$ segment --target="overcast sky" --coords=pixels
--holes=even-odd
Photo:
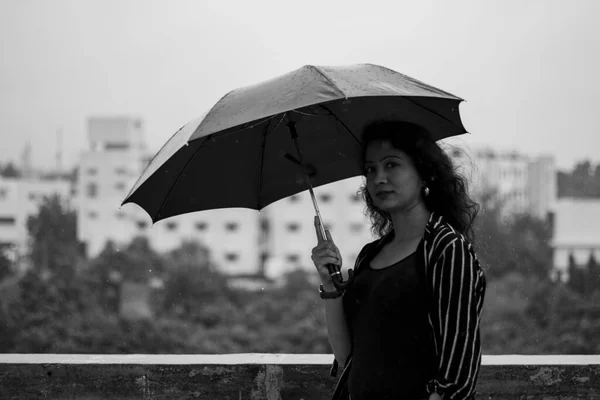
[[[600,23],[600,1],[594,0],[411,1],[256,1],[42,0],[0,0],[0,162],[16,159],[27,141],[32,141],[34,165],[53,166],[58,131],[62,131],[65,164],[73,165],[86,147],[86,119],[91,116],[130,115],[142,117],[150,150],[156,150],[182,125],[201,114],[229,90],[255,83],[306,65],[341,65],[367,62],[384,65],[468,100],[460,106],[463,121],[470,135],[463,135],[459,142],[470,147],[488,145],[498,149],[516,149],[528,155],[553,154],[560,168],[571,168],[575,162],[587,158],[600,163]]]

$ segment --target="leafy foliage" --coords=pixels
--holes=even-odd
[[[6,178],[17,178],[21,176],[21,171],[11,162],[10,162],[3,165],[0,164],[0,176]]]
[[[551,227],[548,222],[536,218],[528,214],[520,214],[514,215],[509,218],[503,217],[501,212],[502,204],[492,203],[493,193],[489,193],[482,198],[482,209],[476,221],[476,228],[477,241],[476,246],[478,255],[489,278],[496,278],[512,272],[517,272],[527,275],[534,275],[543,280],[548,278],[552,259],[552,251],[550,243],[552,234]]]
[[[0,281],[2,281],[13,273],[12,269],[12,265],[11,261],[5,253],[4,251],[5,250],[0,247]]]
[[[153,252],[144,238],[137,238],[120,250],[110,242],[96,259],[81,263],[72,229],[74,222],[71,212],[57,200],[49,199],[30,222],[32,244],[34,267],[22,276],[11,275],[0,283],[0,351],[36,353],[229,353],[233,352],[330,353],[322,302],[318,296],[314,273],[301,270],[289,272],[278,286],[265,283],[263,290],[253,291],[235,288],[211,261],[209,250],[199,243],[188,242],[166,255]],[[488,277],[488,289],[482,323],[482,340],[485,354],[598,354],[600,350],[600,298],[598,265],[592,258],[585,266],[576,266],[582,275],[567,284],[554,283],[547,278],[550,264],[548,226],[525,215],[504,222],[492,207],[481,214],[478,227],[479,239],[478,250]],[[128,319],[121,314],[123,282],[135,282],[150,286],[152,318]],[[45,243],[51,243],[56,252],[43,253]]]
[[[38,214],[30,217],[27,222],[27,227],[31,242],[30,251],[30,258],[33,266],[40,272],[55,274],[60,274],[66,277],[73,275],[80,259],[81,247],[77,238],[76,227],[76,213],[57,195],[45,198],[39,209]]]
[[[557,177],[558,197],[595,198],[600,198],[600,165],[593,166],[590,162],[586,160],[577,164],[571,172],[558,172]]]

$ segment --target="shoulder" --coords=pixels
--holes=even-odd
[[[431,221],[430,221],[426,238],[426,246],[429,258],[434,260],[446,252],[455,249],[463,250],[473,256],[475,256],[474,250],[471,244],[464,235],[454,228],[446,221],[440,217]]]

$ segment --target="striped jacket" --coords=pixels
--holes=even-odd
[[[486,287],[486,279],[471,245],[464,236],[454,229],[439,215],[432,213],[426,226],[424,235],[417,249],[419,269],[427,287],[429,302],[429,324],[431,328],[437,362],[437,373],[427,386],[427,393],[435,391],[445,399],[471,399],[474,395],[482,354],[479,327]],[[362,261],[370,255],[374,255],[384,243],[386,236],[364,246],[356,260],[355,271],[360,270]],[[350,356],[336,388],[335,398],[341,398],[339,394],[344,390],[351,365]],[[330,373],[335,377],[337,369],[337,360],[335,360]]]

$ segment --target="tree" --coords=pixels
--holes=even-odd
[[[210,262],[209,251],[199,243],[188,241],[166,255],[166,279],[164,293],[164,311],[173,312],[184,318],[195,318],[210,324],[216,323],[212,320],[218,315],[209,315],[210,309],[209,305],[218,303],[222,305],[231,300],[231,295],[225,276]]]
[[[481,208],[474,225],[476,240],[474,244],[479,258],[486,274],[490,277],[500,276],[513,270],[517,267],[511,262],[510,255],[512,251],[508,228],[501,215],[501,210],[503,205],[498,199],[495,192],[489,191],[480,196],[479,200]]]
[[[77,238],[76,227],[76,214],[74,210],[70,209],[59,195],[44,198],[40,206],[37,214],[30,217],[27,222],[27,227],[30,239],[30,259],[34,269],[48,273],[59,274],[65,277],[72,276],[81,257],[80,253],[81,245]]]
[[[522,214],[514,217],[510,225],[510,236],[514,250],[512,255],[520,270],[525,270],[525,274],[532,274],[544,279],[548,278],[551,270],[552,262],[552,250],[551,243],[552,235],[551,228],[547,221],[544,221],[528,214]]]
[[[4,280],[7,277],[11,275],[13,270],[11,261],[6,255],[1,246],[0,249],[0,281]]]
[[[600,165],[593,166],[588,159],[576,164],[572,172],[558,172],[557,176],[558,192],[559,197],[595,198],[600,197]]]
[[[589,257],[585,270],[585,294],[589,296],[593,294],[595,290],[600,289],[598,286],[599,280],[599,276],[600,271],[596,260],[593,251],[591,251]]]
[[[504,203],[497,199],[496,193],[490,191],[480,196],[481,210],[475,222],[475,229],[476,237],[475,246],[485,272],[490,278],[499,277],[514,271],[518,271],[526,275],[535,275],[543,279],[549,278],[551,267],[551,261],[552,253],[550,244],[552,235],[550,223],[528,214],[517,214],[505,216],[503,212]]]
[[[4,177],[5,178],[17,178],[21,176],[21,173],[15,166],[12,162],[10,162],[4,166],[0,166],[0,176]]]
[[[569,254],[568,271],[569,276],[568,281],[568,287],[573,291],[577,293],[583,293],[585,289],[584,290],[585,280],[584,271],[578,266],[572,253]]]

